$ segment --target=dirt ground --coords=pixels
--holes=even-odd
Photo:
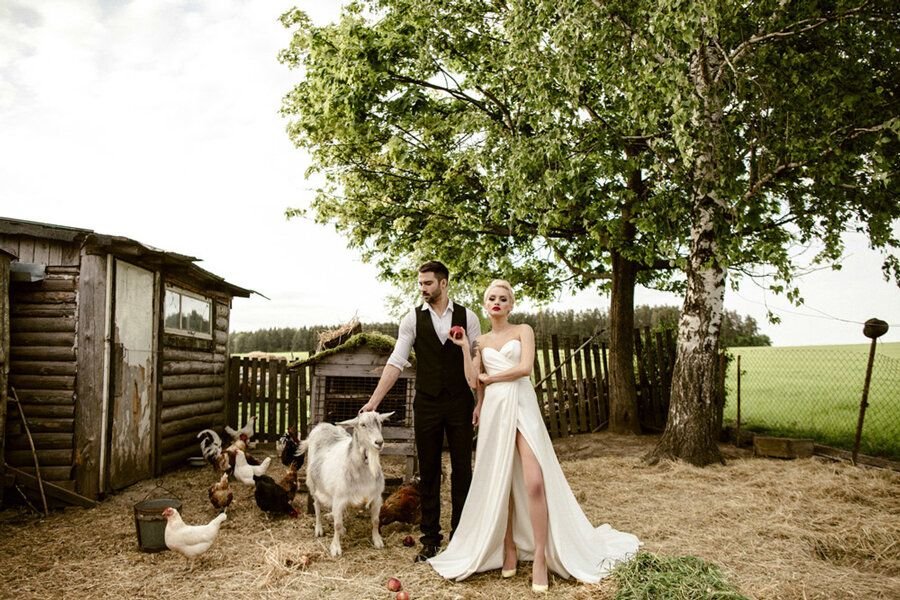
[[[816,458],[792,461],[753,458],[745,451],[723,446],[729,464],[701,469],[675,462],[645,467],[639,458],[654,445],[655,438],[598,433],[556,441],[555,446],[573,490],[590,520],[637,534],[644,543],[643,550],[667,556],[695,555],[721,567],[729,580],[751,599],[900,598],[900,473],[857,467]],[[343,557],[331,558],[328,552],[332,527],[326,520],[326,538],[313,536],[313,518],[303,513],[299,519],[269,518],[254,505],[251,488],[233,482],[236,500],[214,546],[193,565],[175,552],[145,553],[138,548],[133,506],[144,499],[168,495],[149,480],[112,496],[95,509],[68,508],[40,518],[22,507],[0,511],[0,596],[11,598],[146,598],[171,600],[185,598],[310,598],[394,598],[384,585],[389,577],[398,577],[412,598],[518,598],[530,595],[530,569],[523,563],[514,579],[501,580],[498,572],[481,573],[461,583],[444,581],[426,564],[412,564],[415,549],[402,546],[402,538],[418,530],[402,523],[384,528],[385,549],[377,550],[371,546],[367,519],[362,512],[348,515]],[[182,502],[185,521],[194,525],[216,516],[205,491],[216,478],[210,467],[186,467],[163,477],[159,482]],[[551,590],[557,597],[612,599],[617,586],[610,578],[594,586],[551,577]],[[400,474],[400,465],[384,459],[387,475]],[[444,522],[449,516],[449,483],[444,484]],[[271,472],[276,477],[285,470],[275,459]],[[306,497],[298,494],[297,505],[305,507]]]

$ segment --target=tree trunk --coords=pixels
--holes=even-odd
[[[663,458],[684,460],[699,467],[724,460],[717,446],[723,400],[720,391],[719,337],[721,326],[726,276],[717,259],[714,214],[719,207],[711,197],[705,197],[699,204],[693,226],[691,251],[687,271],[687,289],[679,326],[678,344],[672,382],[670,406],[665,430],[655,449],[644,458],[652,464]]]
[[[638,417],[636,395],[633,355],[634,341],[634,294],[636,265],[616,252],[612,252],[612,283],[610,313],[610,359],[609,372],[610,384],[609,431],[615,433],[640,433],[640,426]]]
[[[710,78],[721,61],[721,53],[710,44],[699,48],[691,60],[690,74],[696,96],[701,99],[700,110],[701,115],[696,157],[693,162],[693,197],[691,245],[686,271],[687,287],[680,323],[669,410],[666,427],[656,447],[644,459],[652,464],[663,458],[683,460],[697,466],[703,466],[724,460],[718,448],[721,409],[724,401],[720,385],[719,341],[722,321],[726,274],[720,258],[718,240],[729,235],[730,207],[719,195],[721,139],[725,139],[722,103],[715,80]]]

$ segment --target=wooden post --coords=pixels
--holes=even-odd
[[[584,383],[585,395],[588,411],[588,431],[594,431],[597,427],[598,423],[597,418],[597,405],[598,401],[597,389],[592,369],[591,350],[591,345],[583,347],[583,357],[585,377]]]
[[[560,369],[556,369],[555,374],[558,412],[560,420],[560,434],[563,438],[569,435],[569,427],[567,415],[567,404],[565,386]],[[552,354],[554,363],[557,367],[561,364],[559,348],[559,341],[557,333],[551,336]]]
[[[548,418],[550,422],[550,433],[551,437],[556,438],[560,435],[558,424],[558,401],[553,392],[553,382],[550,378],[546,378],[545,384],[547,389],[547,400]],[[549,352],[548,340],[544,337],[544,343],[542,346],[542,353],[544,360],[544,364],[548,372],[552,369],[552,365]]]
[[[0,250],[0,506],[3,506],[3,490],[5,486],[3,482],[3,471],[5,452],[6,422],[8,378],[10,343],[9,292],[10,255],[4,251]]]
[[[639,421],[646,424],[646,419],[645,414],[652,405],[651,401],[642,341],[640,330],[636,328],[634,331],[634,348],[638,369],[638,384],[640,391],[640,396],[638,404]]]
[[[545,423],[548,423],[548,413],[544,397],[543,386],[539,383],[535,386],[535,390],[540,410]],[[540,383],[542,379],[541,374],[541,368],[539,354],[535,352],[534,368],[533,366],[535,381]]]
[[[285,425],[285,430],[293,426],[298,432],[298,436],[300,430],[298,420],[298,409],[299,375],[298,371],[303,369],[289,370],[287,376],[288,377],[287,410],[287,421]]]
[[[864,334],[871,339],[870,349],[863,390],[852,456],[852,464],[856,464],[866,409],[868,405],[867,401],[876,349],[877,338],[881,336],[888,331],[888,324],[878,319],[870,319],[866,321],[864,328]]]
[[[307,399],[307,366],[301,366],[297,372],[298,378],[298,397],[299,423],[298,434],[306,439],[308,432],[308,408],[310,404]]]
[[[740,447],[741,435],[741,428],[740,430],[741,422],[741,355],[737,355],[736,360],[736,366],[737,370],[736,377],[736,437],[735,443],[736,447]]]
[[[279,364],[281,361],[270,359],[268,362],[268,389],[267,400],[268,404],[267,409],[268,416],[264,439],[267,441],[272,441],[278,437],[276,414],[278,405],[278,378]]]

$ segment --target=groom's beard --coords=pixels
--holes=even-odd
[[[441,294],[432,295],[425,293],[423,296],[424,301],[430,305],[433,305],[439,302],[441,298]]]

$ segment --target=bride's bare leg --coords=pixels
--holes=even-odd
[[[510,571],[516,568],[517,564],[517,551],[513,539],[513,529],[512,525],[513,517],[513,501],[512,494],[510,494],[507,526],[504,541],[504,560],[502,568],[505,571]]]
[[[523,469],[529,507],[529,514],[534,534],[535,547],[532,579],[534,584],[547,585],[548,577],[546,562],[546,546],[548,535],[548,513],[542,471],[539,462],[521,433],[517,432],[516,442]]]

